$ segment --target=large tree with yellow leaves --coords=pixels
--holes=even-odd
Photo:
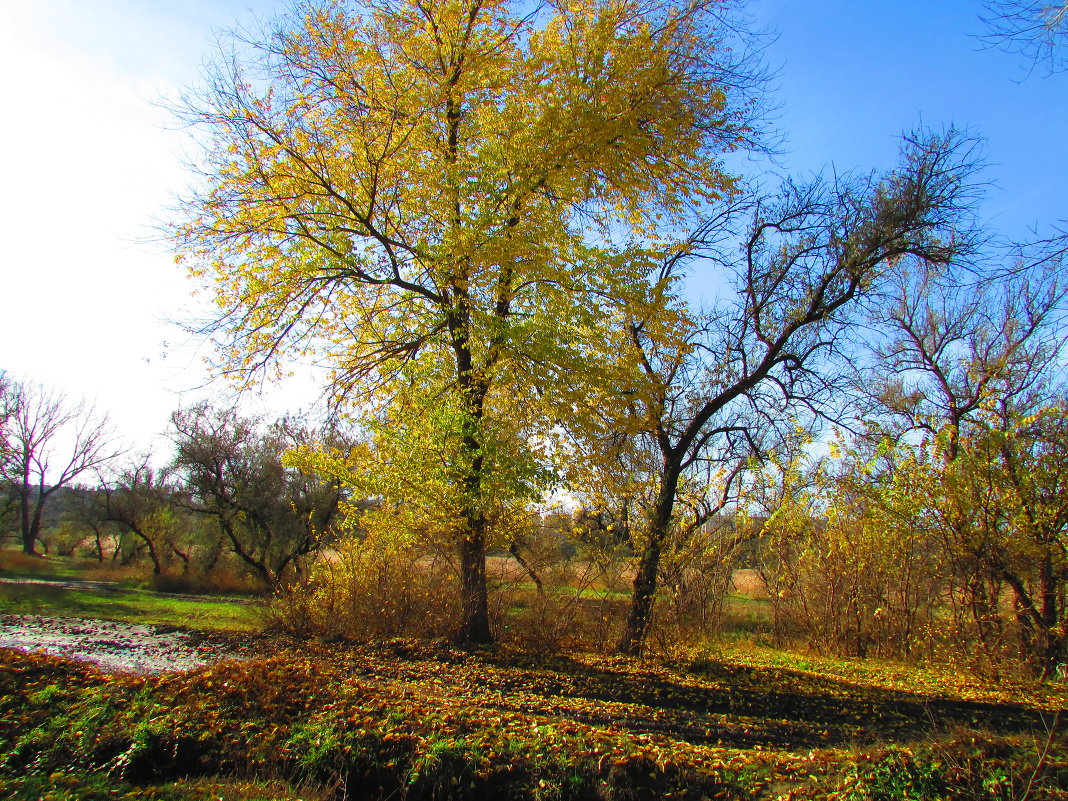
[[[723,152],[752,143],[750,90],[757,84],[725,46],[721,0],[582,0],[572,3],[523,3],[498,0],[391,0],[351,3],[305,2],[263,35],[241,36],[210,72],[209,85],[182,104],[185,116],[206,133],[200,192],[186,201],[187,217],[175,226],[175,238],[189,270],[212,287],[218,310],[209,327],[221,344],[218,369],[245,379],[309,352],[332,367],[334,396],[381,422],[404,427],[407,404],[390,405],[413,388],[439,395],[450,419],[436,443],[447,442],[452,538],[458,550],[463,598],[462,640],[490,640],[485,569],[489,504],[499,501],[490,454],[523,449],[531,434],[509,423],[507,410],[538,384],[542,400],[564,381],[576,385],[603,348],[604,305],[638,297],[645,258],[612,258],[613,240],[648,248],[666,245],[654,232],[731,188],[719,160]]]

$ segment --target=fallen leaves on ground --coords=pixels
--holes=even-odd
[[[326,797],[371,798],[628,798],[878,798],[863,788],[904,777],[919,792],[951,779],[961,786],[1032,781],[1031,799],[1059,798],[1067,748],[1062,734],[1047,735],[1066,699],[1063,688],[983,685],[975,681],[909,687],[905,672],[890,679],[876,671],[826,663],[794,668],[769,663],[768,655],[725,654],[662,662],[595,656],[541,658],[502,648],[470,653],[441,642],[396,640],[357,647],[304,643],[261,658],[154,677],[110,675],[61,659],[0,650],[0,776],[46,775],[71,770],[109,776],[116,782],[155,787],[188,776],[266,777],[313,785]],[[993,773],[998,764],[1011,766],[1013,775]]]

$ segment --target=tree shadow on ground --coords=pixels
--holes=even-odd
[[[522,711],[635,733],[662,734],[685,742],[740,748],[771,746],[793,750],[875,742],[906,742],[944,731],[966,728],[990,730],[1005,734],[1046,733],[1052,713],[1015,703],[978,702],[875,687],[783,668],[760,668],[708,661],[687,673],[625,660],[590,660],[562,657],[535,660],[506,653],[473,654],[459,666],[455,651],[447,650],[395,655],[398,673],[417,677],[419,661],[451,663],[451,671],[434,671],[439,678],[455,676],[457,691],[464,691],[474,671],[486,704],[513,712]]]

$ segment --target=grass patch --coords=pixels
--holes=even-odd
[[[0,584],[0,614],[24,615],[28,614],[65,617],[77,617],[176,626],[201,630],[250,631],[262,627],[262,617],[259,607],[237,598],[194,598],[156,593],[145,590],[119,587],[104,589],[71,588],[44,584]]]
[[[859,691],[868,690],[891,693],[909,693],[936,698],[952,698],[960,701],[995,704],[1018,703],[1050,712],[1068,708],[1068,684],[1061,682],[1048,683],[1002,679],[997,682],[980,679],[973,674],[944,663],[908,664],[890,660],[831,657],[774,648],[742,641],[736,643],[718,642],[696,650],[678,664],[690,667],[707,662],[711,664],[725,664],[760,672],[775,671],[781,676],[791,676],[793,681],[832,681]]]
[[[770,630],[772,620],[771,601],[766,598],[754,598],[740,594],[732,593],[727,600],[724,624],[724,631],[728,633],[741,634],[766,632]]]
[[[558,598],[565,599],[582,599],[598,601],[602,600],[617,601],[630,601],[630,589],[611,589],[592,586],[576,587],[569,585],[547,585],[541,591],[533,581],[522,581],[508,583],[508,591],[514,594],[532,597],[541,592],[546,592]]]

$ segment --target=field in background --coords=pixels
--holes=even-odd
[[[261,628],[264,618],[259,604],[243,596],[209,596],[159,592],[149,588],[151,583],[143,568],[122,568],[90,560],[58,557],[36,558],[5,552],[0,559],[0,614],[79,617],[173,626],[210,631],[249,631]]]

